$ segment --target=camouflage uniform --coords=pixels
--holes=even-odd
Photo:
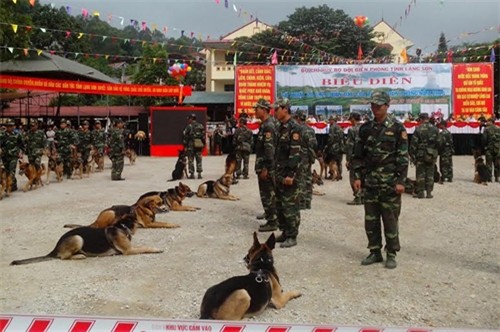
[[[277,227],[278,225],[276,207],[275,169],[275,152],[277,131],[272,117],[268,117],[260,126],[256,141],[255,150],[256,156],[255,169],[258,179],[259,191],[261,200],[264,210],[267,224],[273,227]],[[263,170],[267,170],[269,176],[264,180],[258,176]]]
[[[57,151],[63,163],[63,171],[66,176],[70,178],[72,174],[71,155],[71,145],[76,146],[78,145],[78,137],[75,131],[67,126],[63,129],[56,130],[55,142],[56,140]],[[60,123],[66,122],[63,118]],[[69,125],[69,121],[66,123]]]
[[[440,181],[441,183],[446,180],[449,182],[452,182],[453,176],[453,162],[452,158],[454,153],[454,147],[452,135],[444,123],[438,137],[439,145],[439,168],[441,175]]]
[[[233,144],[235,152],[237,164],[236,174],[236,178],[239,178],[242,174],[245,179],[248,179],[249,169],[249,157],[252,150],[252,144],[253,134],[251,130],[246,127],[247,119],[240,119],[240,126],[235,132],[233,139]],[[243,170],[241,165],[243,161]]]
[[[123,179],[121,176],[124,166],[125,144],[124,129],[116,127],[109,130],[109,148],[110,146],[109,156],[112,162],[111,179],[114,180],[118,180]],[[122,120],[118,120],[119,123]]]
[[[313,188],[312,181],[312,165],[316,158],[317,141],[314,129],[313,129],[303,122],[306,120],[306,114],[300,110],[296,114],[300,122],[297,123],[301,130],[301,149],[300,178],[297,179],[299,190],[300,204],[299,209],[310,209],[311,205]]]
[[[383,261],[380,252],[382,245],[382,240],[380,218],[382,218],[386,243],[385,249],[391,257],[395,257],[396,253],[400,249],[398,221],[401,209],[401,195],[397,193],[395,189],[397,184],[404,185],[408,168],[408,144],[406,130],[402,124],[386,116],[382,123],[372,120],[365,123],[359,128],[359,139],[355,144],[351,167],[353,168],[355,180],[360,181],[363,177],[363,185],[365,189],[364,205],[365,209],[365,229],[368,240],[368,248],[372,254],[367,259],[374,253],[378,253],[380,260],[361,263],[365,265]],[[372,103],[384,103],[389,104],[390,98],[385,92],[373,92],[372,97]]]
[[[500,175],[500,128],[496,126],[492,120],[490,120],[487,125],[482,135],[483,146],[485,147],[485,153],[486,165],[491,175],[495,174],[494,175],[495,181],[498,182]],[[492,163],[493,167],[494,171],[492,171]]]
[[[106,134],[105,130],[101,128],[99,129],[95,128],[97,129],[92,130],[91,135],[91,143],[98,152],[101,157],[102,155],[103,157],[106,144]]]
[[[346,161],[349,166],[348,168],[349,172],[349,177],[350,183],[353,193],[354,199],[352,203],[357,205],[362,204],[363,200],[363,194],[362,190],[355,190],[354,187],[355,174],[354,170],[352,166],[352,161],[354,154],[354,150],[355,144],[359,138],[359,130],[362,124],[358,123],[350,128],[349,129],[347,135],[345,146],[346,157]]]
[[[37,126],[29,130],[25,135],[24,140],[29,163],[35,165],[38,170],[41,166],[41,161],[43,154],[43,150],[46,145],[46,137],[45,133],[41,130],[37,129],[38,124],[37,120],[32,121],[31,126]]]
[[[428,121],[425,121],[416,128],[412,140],[410,147],[410,155],[416,166],[416,175],[417,187],[415,197],[424,198],[424,189],[427,194],[427,198],[433,198],[432,193],[434,185],[434,170],[438,154],[439,140],[438,142],[439,130],[435,126]],[[424,113],[424,120],[429,116]]]
[[[84,130],[78,131],[79,141],[78,149],[81,153],[81,158],[82,156],[84,170],[87,171],[87,167],[89,159],[91,146],[92,144],[92,133],[88,128],[88,127],[82,129]],[[88,121],[84,121],[84,126],[88,126]]]
[[[331,160],[335,160],[338,166],[339,179],[343,178],[342,177],[342,161],[344,149],[344,133],[342,129],[335,123],[331,123],[329,129],[328,136],[324,151],[325,159],[327,163]]]
[[[300,218],[298,180],[301,176],[301,148],[302,142],[301,133],[302,131],[295,121],[291,119],[286,122],[282,123],[278,131],[278,139],[276,149],[276,204],[279,227],[286,239],[292,239],[296,242],[296,238],[299,232]],[[285,185],[284,181],[286,177],[293,178],[293,185]]]
[[[183,144],[185,149],[188,156],[188,167],[190,175],[190,178],[194,178],[194,159],[196,159],[196,170],[198,174],[198,178],[202,179],[201,178],[201,173],[203,172],[202,165],[202,154],[203,148],[194,148],[194,139],[201,139],[204,145],[206,142],[205,127],[201,124],[197,122],[194,114],[189,117],[192,119],[192,122],[186,126],[183,132]]]
[[[14,131],[9,132],[8,130],[4,131],[5,132],[0,131],[0,142],[1,158],[4,166],[7,171],[11,174],[12,180],[12,190],[17,190],[16,170],[19,154],[23,151],[24,147],[22,136]],[[7,120],[6,125],[14,127],[14,123],[11,121]]]

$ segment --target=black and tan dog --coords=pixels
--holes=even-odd
[[[204,295],[201,306],[201,319],[231,320],[240,320],[247,316],[256,315],[264,311],[268,305],[273,305],[277,310],[283,308],[290,300],[301,296],[301,292],[295,291],[283,292],[277,272],[274,266],[274,262],[272,251],[274,249],[276,240],[273,232],[265,243],[260,243],[255,231],[253,235],[254,242],[244,259],[249,272],[247,275],[233,277],[209,288]]]
[[[3,196],[9,197],[11,192],[12,186],[12,178],[11,174],[6,170],[0,159],[0,200],[3,199]]]
[[[88,164],[89,164],[92,171],[100,172],[104,170],[104,155],[100,153],[99,153],[98,149],[93,146],[90,153],[90,157],[91,159]],[[96,166],[95,170],[94,168],[94,163]]]
[[[171,174],[172,178],[167,181],[172,181],[179,180],[183,178],[188,178],[187,170],[188,160],[186,151],[183,148],[182,150],[178,150],[178,158],[176,162],[175,167]]]
[[[176,211],[195,211],[201,208],[183,205],[182,204],[183,200],[188,197],[192,197],[194,194],[188,185],[186,185],[179,181],[179,185],[173,188],[170,188],[166,191],[153,191],[143,194],[139,199],[139,200],[143,198],[156,195],[162,198],[163,206],[156,211],[161,212],[168,212],[169,210]]]
[[[154,253],[160,253],[163,251],[158,249],[149,247],[133,247],[131,243],[132,236],[135,232],[136,227],[135,216],[131,215],[125,215],[113,225],[105,228],[83,227],[76,228],[67,232],[60,238],[55,247],[48,255],[20,260],[13,261],[10,265],[18,265],[44,261],[54,259],[83,259],[87,257],[108,256],[120,254],[127,255]]]
[[[197,196],[201,198],[214,198],[226,200],[230,200],[234,201],[239,200],[239,198],[230,194],[230,187],[233,182],[233,178],[232,174],[224,174],[222,177],[215,181],[212,180],[204,182],[199,185],[197,192]]]
[[[235,152],[233,151],[228,154],[225,160],[225,175],[232,175],[232,184],[236,184],[239,182],[236,178],[237,161]]]
[[[73,180],[74,176],[79,176],[80,180],[81,179],[83,178],[84,170],[82,155],[81,153],[77,151],[76,147],[71,146],[71,151],[70,160],[72,171],[72,175],[71,177]]]
[[[318,191],[314,189],[314,185],[320,186],[324,184],[323,179],[322,181],[321,175],[318,174],[316,170],[314,170],[313,169],[312,174],[313,193],[312,194],[314,195],[323,196],[326,194]]]
[[[46,180],[46,184],[50,184],[50,173],[53,172],[56,174],[56,178],[58,182],[61,182],[63,178],[63,164],[62,160],[55,149],[53,149],[47,154],[48,158],[48,163]]]
[[[24,175],[28,178],[28,181],[23,188],[24,193],[25,191],[35,189],[42,185],[43,187],[42,176],[45,172],[45,165],[41,163],[41,167],[37,169],[37,167],[33,164],[19,160],[19,173],[21,176]]]
[[[125,156],[129,159],[130,165],[134,165],[136,161],[137,157],[137,155],[136,151],[132,148],[127,148],[125,151]]]
[[[487,167],[482,157],[479,157],[475,159],[475,165],[474,180],[473,178],[474,183],[482,184],[483,185],[487,185],[487,182],[491,180],[491,173],[489,169]]]
[[[134,205],[115,205],[100,212],[96,220],[87,227],[96,228],[104,228],[112,226],[120,220],[124,216],[129,214],[133,216],[139,227],[148,228],[176,228],[181,226],[176,224],[165,222],[155,221],[156,211],[163,203],[162,197],[156,195],[140,198]],[[77,227],[81,227],[81,225],[67,224],[64,227],[72,228]]]

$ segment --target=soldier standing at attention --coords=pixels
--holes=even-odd
[[[487,125],[482,135],[482,142],[485,149],[485,153],[486,165],[492,176],[494,173],[495,182],[499,182],[500,172],[500,128],[495,125],[493,116],[487,121]],[[492,173],[492,163],[493,165],[493,171]],[[491,177],[489,181],[491,182]]]
[[[12,180],[11,191],[15,191],[18,189],[17,184],[16,173],[16,169],[18,160],[22,155],[22,151],[24,147],[22,136],[14,131],[15,127],[15,124],[13,120],[7,119],[5,123],[6,129],[4,132],[0,131],[0,144],[1,156],[4,167],[11,176]]]
[[[60,129],[56,133],[55,139],[57,148],[57,151],[60,156],[63,163],[63,172],[69,180],[72,174],[71,155],[71,148],[75,148],[78,143],[77,135],[72,129],[68,127],[71,123],[69,120],[61,119],[60,125]]]
[[[370,101],[374,119],[366,122],[359,128],[359,140],[355,143],[354,155],[351,161],[351,166],[355,172],[354,190],[359,191],[361,187],[361,180],[363,175],[363,185],[365,189],[364,203],[365,211],[365,229],[368,241],[369,256],[362,260],[361,265],[369,265],[374,263],[383,262],[382,250],[381,217],[383,225],[386,244],[387,258],[385,267],[392,269],[397,267],[396,254],[400,249],[398,221],[401,209],[401,195],[404,191],[404,186],[408,168],[408,144],[407,133],[403,125],[387,116],[390,100],[389,95],[385,92],[372,92]]]
[[[348,129],[347,137],[345,146],[346,158],[346,167],[349,172],[349,178],[354,197],[353,201],[346,203],[349,205],[359,205],[363,204],[363,199],[362,195],[363,189],[359,190],[354,190],[355,172],[351,166],[351,162],[354,155],[354,147],[359,137],[359,132],[361,117],[359,113],[354,112],[350,114],[349,119],[351,123],[352,127]]]
[[[125,145],[124,128],[124,123],[122,119],[118,118],[115,122],[115,127],[110,130],[109,135],[109,145],[110,149],[109,156],[112,162],[111,180],[116,181],[126,180],[121,176],[124,166]]]
[[[252,143],[253,135],[251,130],[247,128],[247,117],[240,117],[239,122],[239,126],[236,130],[233,139],[233,144],[235,152],[237,164],[236,175],[236,179],[239,179],[242,174],[244,179],[248,179],[249,169],[249,157],[252,150]],[[241,165],[243,161],[243,170]]]
[[[452,182],[453,176],[453,162],[452,160],[454,152],[454,147],[452,135],[446,126],[446,121],[441,120],[438,126],[439,130],[440,130],[438,138],[439,144],[439,169],[441,174],[440,183],[441,185],[445,180],[448,182]]]
[[[43,155],[43,151],[46,145],[46,137],[43,131],[38,129],[38,120],[32,119],[30,122],[30,130],[25,134],[24,141],[25,139],[26,155],[27,153],[29,163],[34,165],[38,171],[41,167],[41,160]]]
[[[312,179],[312,165],[315,161],[316,157],[317,142],[315,132],[312,128],[305,123],[307,116],[305,112],[298,109],[295,119],[301,129],[302,144],[301,151],[302,157],[301,164],[301,178],[299,181],[300,203],[300,209],[311,209],[312,194],[313,190]]]
[[[336,161],[338,168],[338,178],[333,180],[342,180],[342,160],[344,148],[344,133],[342,129],[336,123],[335,119],[332,115],[329,119],[329,124],[330,124],[327,141],[324,151],[325,158],[325,162],[328,163],[332,160]],[[333,174],[330,175],[333,176]]]
[[[290,103],[288,99],[279,98],[275,105],[275,115],[281,124],[278,130],[278,139],[276,147],[276,204],[279,227],[283,233],[276,238],[276,242],[281,242],[281,248],[287,248],[297,245],[297,238],[299,231],[300,219],[298,179],[301,177],[301,143],[302,145],[301,129],[296,122],[292,120],[290,112]]]
[[[92,144],[97,151],[99,157],[103,157],[106,144],[106,133],[104,129],[103,129],[100,121],[96,120],[94,124],[94,129],[92,132],[91,140],[92,138]],[[100,168],[104,165],[97,165],[99,171],[101,171],[104,169]]]
[[[194,160],[196,157],[196,170],[198,174],[198,179],[202,179],[202,152],[205,145],[206,139],[205,128],[202,124],[197,122],[195,114],[192,114],[187,117],[188,123],[183,132],[183,142],[184,148],[187,153],[188,157],[188,167],[190,175],[189,178],[194,179]]]
[[[82,130],[78,132],[79,136],[79,144],[78,149],[81,153],[82,158],[83,162],[84,172],[89,172],[88,166],[89,167],[88,163],[92,141],[92,134],[90,130],[89,129],[89,123],[86,119],[82,124]]]
[[[410,156],[415,163],[416,167],[416,180],[417,184],[416,193],[412,196],[420,199],[423,198],[433,198],[432,192],[434,185],[434,170],[438,155],[439,131],[436,126],[430,123],[429,115],[426,113],[421,113],[420,116],[421,123],[415,130],[410,147]],[[427,195],[424,197],[424,189]]]
[[[257,136],[255,147],[256,158],[255,165],[255,171],[257,176],[260,196],[264,211],[264,215],[263,219],[267,221],[265,225],[260,225],[259,232],[266,232],[278,230],[278,222],[276,208],[275,166],[275,151],[277,136],[277,131],[274,120],[270,115],[271,104],[266,99],[259,99],[254,106],[255,115],[261,122]]]

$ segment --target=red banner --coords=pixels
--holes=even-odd
[[[253,115],[254,111],[253,107],[260,98],[264,98],[272,103],[274,102],[274,75],[274,66],[237,66],[235,74],[235,114],[237,118],[243,111],[248,114]]]
[[[177,97],[181,100],[186,96],[190,96],[192,91],[191,86],[182,86],[139,85],[127,84],[120,84],[93,82],[78,81],[58,80],[6,75],[0,75],[0,88],[35,90],[50,91],[56,91],[66,93],[98,94],[111,95],[146,96],[152,96],[161,97],[170,96]]]
[[[487,117],[493,114],[493,63],[470,63],[468,64],[454,64],[452,73],[453,77],[453,105],[455,118],[460,116],[467,117],[472,116],[477,118],[482,114]]]

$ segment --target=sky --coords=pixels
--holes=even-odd
[[[81,14],[83,8],[91,13],[99,11],[101,20],[108,20],[108,16],[112,14],[111,25],[120,28],[120,17],[124,17],[124,25],[129,24],[131,19],[146,23],[151,28],[155,23],[160,31],[164,26],[168,27],[167,37],[179,37],[182,29],[188,37],[193,31],[195,37],[200,35],[206,38],[216,39],[239,28],[249,22],[250,14],[267,24],[274,25],[284,20],[299,7],[315,7],[325,4],[334,9],[340,9],[352,17],[360,15],[368,17],[370,24],[375,24],[383,19],[392,26],[396,24],[399,33],[415,44],[408,52],[414,54],[416,48],[421,48],[424,55],[436,51],[440,33],[443,32],[448,40],[448,46],[460,45],[464,43],[487,42],[500,38],[500,0],[349,0],[326,1],[306,0],[250,0],[244,1],[228,0],[228,8],[224,7],[225,0],[48,0],[42,0],[41,4],[53,4],[57,7],[70,6],[73,15]],[[410,12],[406,16],[405,13],[411,3]]]

